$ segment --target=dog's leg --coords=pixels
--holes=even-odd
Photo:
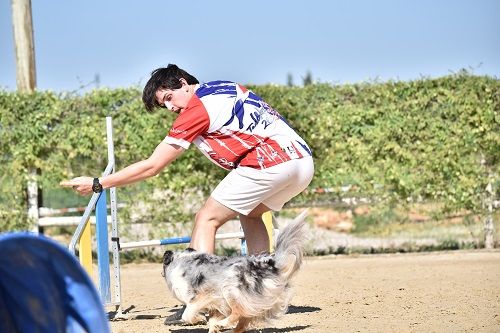
[[[204,308],[205,304],[203,303],[196,302],[194,303],[188,303],[182,315],[182,320],[187,323],[190,324],[196,324],[201,322],[205,322],[205,316],[200,313],[203,308]]]
[[[246,318],[240,317],[240,318],[237,325],[232,332],[235,333],[243,333],[247,327],[250,321],[248,318]]]
[[[210,316],[208,324],[209,325],[209,329],[208,333],[218,333],[220,332],[220,328],[216,323],[221,320],[225,318],[224,317],[219,311],[215,310],[210,312]]]
[[[219,329],[221,328],[225,328],[234,326],[239,321],[240,317],[240,315],[233,312],[231,315],[221,320],[215,321],[213,321],[213,325]]]

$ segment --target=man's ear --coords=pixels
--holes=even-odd
[[[180,78],[182,79],[179,79],[180,84],[181,82],[182,88],[186,88],[184,87],[189,86],[187,82],[184,78]]]
[[[173,260],[174,253],[171,251],[167,251],[164,253],[163,260],[163,264],[164,266],[168,266]]]

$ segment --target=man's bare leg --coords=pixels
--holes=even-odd
[[[190,247],[198,251],[213,254],[215,250],[215,235],[219,227],[229,220],[235,218],[238,213],[224,206],[211,197],[209,197],[204,205],[196,215],[195,221],[195,225],[192,232]]]
[[[263,204],[259,204],[251,213],[246,216],[241,214],[239,216],[242,227],[244,232],[248,250],[248,254],[258,254],[264,252],[269,252],[270,242],[267,230],[264,223],[263,224],[262,215],[266,212],[271,210]]]

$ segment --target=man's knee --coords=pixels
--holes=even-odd
[[[261,203],[247,215],[245,216],[248,218],[261,218],[263,214],[269,211],[271,211],[271,209],[265,205]]]
[[[225,223],[227,221],[223,221],[219,218],[217,218],[217,216],[212,210],[202,207],[197,213],[195,217],[195,222],[197,225],[201,225],[214,228],[217,229]]]

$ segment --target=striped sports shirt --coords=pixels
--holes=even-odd
[[[198,147],[200,151],[212,161],[221,167],[228,170],[243,166],[259,169],[267,168],[292,159],[297,159],[311,155],[311,151],[304,140],[295,132],[279,113],[268,105],[263,99],[244,87],[236,83],[227,81],[214,81],[199,85],[184,111],[178,116],[164,141],[168,143],[178,145],[186,149],[193,143]]]

